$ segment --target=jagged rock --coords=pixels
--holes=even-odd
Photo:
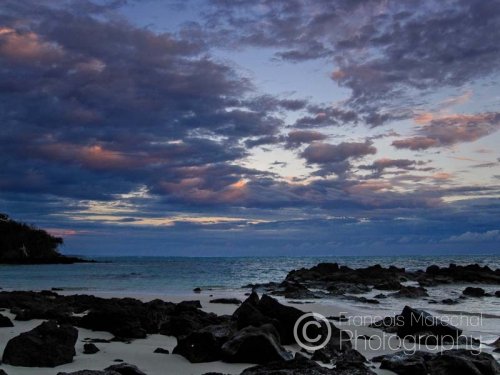
[[[0,315],[0,328],[13,327],[14,327],[14,325],[11,320],[7,317],[1,314]]]
[[[138,367],[134,365],[126,363],[122,363],[118,364],[112,365],[104,369],[104,371],[112,371],[117,373],[121,375],[146,375],[145,373],[138,369]]]
[[[181,301],[177,306],[182,309],[183,308],[190,308],[201,309],[202,307],[201,302],[198,300],[193,300],[189,301]]]
[[[74,327],[59,325],[54,321],[49,321],[43,323],[32,330],[21,334],[11,339],[7,344],[4,351],[2,361],[7,364],[15,366],[34,367],[54,367],[63,364],[72,362],[75,351],[75,344],[78,336],[78,332]]]
[[[379,290],[399,290],[404,287],[403,286],[399,281],[395,280],[390,280],[374,285],[374,287],[372,288]]]
[[[397,316],[393,317],[387,317],[383,319],[373,323],[368,326],[372,328],[377,328],[381,329],[385,332],[390,333],[396,333],[397,331]]]
[[[274,361],[267,364],[251,367],[244,370],[240,375],[325,375],[329,374],[333,375],[336,374],[333,370],[320,366],[316,362],[301,355],[296,355],[294,359],[287,361]]]
[[[175,308],[172,314],[168,316],[165,322],[160,326],[160,333],[169,336],[174,336],[179,339],[180,338],[188,335],[207,326],[221,324],[227,321],[228,318],[211,313],[208,313],[195,307],[184,304],[178,304]]]
[[[243,302],[242,301],[236,298],[217,298],[219,299],[214,299],[210,300],[210,303],[225,304],[232,304],[239,305]]]
[[[463,293],[463,295],[475,297],[482,297],[486,295],[486,293],[484,289],[479,287],[466,287],[462,293]]]
[[[490,354],[474,351],[462,349],[455,349],[437,353],[433,353],[418,351],[412,354],[403,352],[399,352],[375,358],[372,361],[381,361],[381,369],[388,369],[400,375],[419,375],[423,374],[436,375],[498,375],[500,372],[500,367],[496,361]]]
[[[359,366],[350,364],[338,363],[333,370],[322,366],[300,354],[298,352],[293,360],[285,361],[276,361],[263,365],[251,367],[244,370],[240,375],[374,375],[376,374],[365,366]]]
[[[91,343],[85,343],[84,345],[84,349],[83,353],[86,354],[94,354],[98,352],[99,352],[99,350],[97,346],[95,344]]]
[[[178,354],[183,356],[191,362],[193,363],[208,362],[219,360],[222,358],[221,346],[233,335],[234,331],[231,326],[227,324],[222,325],[212,325],[191,333],[184,337],[179,338],[177,346],[173,349],[173,354]]]
[[[429,296],[425,288],[421,287],[408,286],[404,286],[397,292],[389,295],[398,298],[415,298],[425,297]]]
[[[362,303],[373,304],[379,304],[380,302],[378,300],[369,298],[362,296],[363,297],[353,296],[344,296],[344,298],[350,300]]]
[[[411,336],[423,332],[428,332],[439,338],[445,337],[450,337],[456,339],[461,335],[462,330],[442,321],[428,313],[426,311],[414,309],[408,306],[405,306],[401,314],[396,318],[397,334],[400,338],[404,338],[407,336]]]
[[[241,329],[249,326],[253,326],[257,327],[266,324],[271,323],[277,325],[279,324],[276,320],[266,316],[258,309],[258,306],[260,299],[257,293],[254,290],[250,295],[235,311],[232,316],[232,320],[236,322],[237,329]]]
[[[278,332],[273,325],[267,324],[260,327],[247,327],[235,333],[221,348],[224,360],[229,362],[252,363],[262,364],[278,360],[288,360],[292,358],[291,353],[287,351],[281,346]]]
[[[427,374],[427,368],[426,361],[432,358],[435,355],[427,352],[418,351],[413,354],[408,354],[404,352],[400,352],[390,355],[382,356],[380,368],[389,370],[401,375],[418,375]],[[372,361],[376,362],[380,358],[374,358]]]
[[[277,328],[282,344],[286,345],[295,343],[295,339],[293,333],[293,329],[296,322],[304,313],[304,312],[294,307],[282,305],[275,299],[264,294],[261,298],[257,305],[258,310],[265,316],[273,320],[272,324]]]
[[[331,320],[341,322],[346,322],[350,320],[342,314],[339,316],[330,316],[326,318],[329,320]]]

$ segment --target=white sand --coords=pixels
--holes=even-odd
[[[151,335],[145,339],[137,339],[128,344],[118,342],[106,343],[95,343],[100,352],[89,355],[83,354],[83,339],[88,338],[96,338],[109,339],[113,336],[106,332],[95,332],[79,328],[79,336],[76,347],[76,355],[72,363],[52,368],[34,368],[16,367],[3,364],[0,367],[10,375],[54,375],[60,372],[70,372],[85,369],[101,370],[110,365],[115,364],[114,360],[119,359],[137,366],[148,375],[179,375],[190,374],[197,375],[212,371],[230,374],[237,374],[253,364],[229,364],[218,361],[209,363],[193,364],[181,356],[170,354],[158,354],[152,352],[159,347],[167,349],[171,352],[176,345],[176,338],[159,335]],[[345,323],[334,323],[340,327],[353,333],[353,346],[369,359],[375,356],[401,350],[396,346],[399,342],[395,335],[384,334],[379,330],[366,327],[360,323],[370,323],[366,321],[362,322],[358,319]],[[198,294],[179,295],[173,296],[152,295],[130,296],[145,301],[157,298],[168,301],[177,302],[185,300],[200,300],[204,311],[220,314],[232,314],[237,307],[236,305],[216,304],[209,303],[210,298],[235,297],[242,300],[246,298],[243,293],[212,291],[205,291]],[[337,316],[341,313],[352,317],[378,315],[375,310],[360,310],[346,304],[339,303],[326,305],[317,303],[293,304],[280,299],[280,302],[294,306],[306,312],[314,311],[325,316]],[[41,323],[40,319],[24,322],[14,321],[15,327],[11,328],[0,328],[0,353],[2,353],[8,340],[22,332],[28,331]],[[106,298],[117,297],[125,297],[125,295],[102,293],[95,294]],[[356,338],[361,335],[368,335],[376,338],[369,341]],[[392,372],[376,369],[377,374],[392,374]],[[287,346],[289,350],[298,351],[300,346]],[[4,310],[3,314],[13,319],[12,315]]]

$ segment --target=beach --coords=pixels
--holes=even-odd
[[[463,303],[449,305],[433,303],[440,298],[458,296],[468,283],[459,283],[451,285],[427,287],[429,296],[424,298],[381,298],[378,304],[367,303],[360,299],[353,300],[347,295],[325,298],[304,298],[297,300],[278,295],[277,290],[266,289],[280,305],[293,307],[306,313],[313,312],[329,318],[336,327],[349,333],[352,347],[367,359],[365,367],[378,374],[390,374],[394,372],[378,368],[381,364],[370,361],[375,357],[397,352],[403,349],[415,350],[417,346],[401,340],[394,333],[390,334],[369,325],[385,317],[399,314],[406,305],[426,311],[441,319],[447,319],[463,331],[463,336],[480,340],[481,344],[473,347],[491,355],[498,361],[500,356],[489,343],[493,343],[500,335],[500,316],[499,299],[493,296],[499,286],[492,284],[473,284],[484,288],[486,294],[493,297],[475,298],[463,298]],[[4,363],[0,367],[8,374],[28,375],[33,374],[42,375],[60,373],[69,373],[81,370],[100,370],[119,363],[133,364],[146,374],[202,374],[213,372],[228,374],[239,374],[244,370],[255,365],[254,363],[230,363],[219,360],[200,363],[192,363],[182,355],[172,353],[179,342],[175,337],[159,333],[149,334],[145,338],[113,341],[113,334],[104,330],[91,330],[79,326],[73,361],[53,368],[12,366]],[[233,315],[240,305],[228,303],[211,303],[215,299],[234,299],[246,301],[251,288],[201,288],[195,291],[173,293],[135,292],[104,290],[86,293],[106,300],[114,298],[118,301],[133,298],[143,303],[158,300],[179,304],[183,301],[200,301],[202,312],[225,316]],[[42,323],[43,319],[16,320],[16,315],[4,308],[0,313],[13,321],[14,327],[0,328],[0,352],[3,352],[8,341],[23,332],[29,331]],[[79,294],[72,290],[59,290],[46,293],[49,297],[59,295],[63,298]],[[93,354],[84,354],[84,345],[93,339],[99,351]],[[282,346],[291,353],[301,352],[301,347],[296,343]],[[360,295],[371,302],[377,290],[365,291]],[[445,350],[445,346],[418,347],[424,350],[439,352]],[[263,287],[253,287],[261,296],[267,292]],[[168,350],[169,354],[155,353],[157,348]],[[332,364],[323,364],[328,368],[332,368]],[[74,315],[84,316],[85,312]]]

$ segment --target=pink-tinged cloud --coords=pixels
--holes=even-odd
[[[286,148],[292,148],[297,147],[305,143],[310,143],[316,141],[321,141],[326,139],[328,137],[324,134],[316,131],[302,130],[298,130],[292,131],[288,134],[286,141]]]
[[[56,44],[43,41],[36,33],[30,32],[20,32],[14,29],[7,27],[0,27],[0,56],[2,56],[15,61],[20,61],[43,60],[48,61],[53,60],[61,56],[63,53],[62,49]]]
[[[90,169],[99,170],[103,170],[124,169],[142,167],[154,162],[157,160],[151,156],[140,155],[129,155],[122,152],[111,150],[99,145],[92,145],[86,146],[64,143],[56,143],[41,146],[37,149],[33,150],[34,153],[48,159],[65,163],[78,164]]]
[[[349,159],[356,159],[368,155],[377,153],[377,149],[373,146],[371,142],[345,142],[335,145],[324,143],[315,142],[308,146],[301,155],[307,160],[308,163],[315,163],[319,164],[334,163],[345,161]]]
[[[404,139],[393,141],[392,145],[399,149],[422,150],[435,147],[445,147],[454,145],[459,143],[472,142],[483,137],[490,135],[500,129],[500,113],[484,113],[473,115],[452,115],[431,120],[428,124],[419,128],[416,136]]]
[[[440,181],[443,181],[448,180],[453,178],[453,175],[449,173],[445,172],[438,172],[432,175],[432,179]]]

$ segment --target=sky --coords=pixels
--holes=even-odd
[[[62,253],[88,255],[164,255],[191,256],[500,254],[500,0],[140,0],[2,0],[0,8],[0,210],[15,219],[32,223],[66,239]]]

